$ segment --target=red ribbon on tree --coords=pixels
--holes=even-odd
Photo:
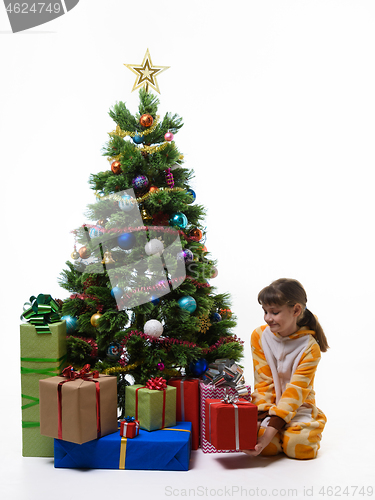
[[[91,364],[86,364],[79,372],[75,371],[72,366],[68,366],[62,371],[61,375],[67,379],[62,381],[58,385],[58,439],[63,439],[62,436],[62,385],[67,382],[73,381],[79,379],[86,381],[91,381],[95,383],[96,387],[96,404],[97,426],[97,437],[100,438],[101,436],[100,409],[100,385],[98,380],[93,380],[99,378],[99,372],[97,371],[90,372]]]
[[[163,390],[167,388],[166,380],[161,377],[155,377],[149,379],[146,384],[146,388],[152,390]]]

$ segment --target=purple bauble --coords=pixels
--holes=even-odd
[[[143,175],[139,175],[132,180],[132,184],[134,189],[139,190],[145,189],[148,187],[149,183],[148,178],[145,176]]]
[[[160,362],[157,364],[157,368],[161,371],[163,371],[165,367],[164,363]]]
[[[184,250],[178,253],[177,258],[179,261],[183,261],[186,263],[190,263],[194,260],[194,256],[191,250],[187,249]]]

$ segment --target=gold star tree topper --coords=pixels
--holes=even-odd
[[[137,77],[133,87],[132,92],[144,86],[147,93],[150,87],[160,94],[160,92],[156,77],[169,68],[168,66],[157,66],[153,65],[150,54],[149,49],[147,49],[146,53],[143,60],[142,65],[124,64],[127,68],[131,70]]]

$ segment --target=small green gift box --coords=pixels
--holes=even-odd
[[[34,457],[53,457],[54,443],[53,438],[40,435],[39,398],[39,380],[54,376],[59,375],[65,364],[67,348],[66,343],[66,321],[60,321],[49,325],[48,331],[39,334],[34,324],[20,324],[21,357],[22,427],[23,443],[22,450],[23,456]]]
[[[158,385],[149,382],[145,385],[137,384],[126,387],[125,408],[126,415],[134,416],[140,423],[140,428],[149,431],[157,430],[166,427],[172,427],[176,425],[176,388],[163,383],[159,388],[149,389]],[[161,379],[151,379],[152,381]]]

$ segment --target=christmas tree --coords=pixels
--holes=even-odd
[[[76,242],[72,258],[60,278],[60,285],[72,294],[62,303],[62,315],[67,320],[68,336],[68,361],[76,367],[89,363],[101,372],[118,375],[118,401],[123,417],[125,388],[129,381],[144,384],[152,377],[168,377],[182,375],[201,376],[213,361],[224,358],[240,361],[244,347],[232,330],[236,323],[231,307],[229,293],[216,293],[210,281],[217,276],[217,262],[211,258],[205,246],[204,207],[195,202],[196,195],[189,185],[194,171],[184,167],[184,159],[173,138],[183,125],[180,116],[168,113],[161,119],[158,113],[159,99],[149,90],[150,85],[158,92],[156,75],[167,68],[154,66],[147,50],[142,66],[126,65],[139,76],[133,89],[140,88],[137,114],[132,114],[123,102],[117,102],[108,113],[116,125],[103,149],[103,154],[108,157],[110,169],[91,175],[89,183],[96,194],[96,202],[88,206],[87,215],[90,222],[74,231]],[[77,252],[76,243],[81,245]]]

